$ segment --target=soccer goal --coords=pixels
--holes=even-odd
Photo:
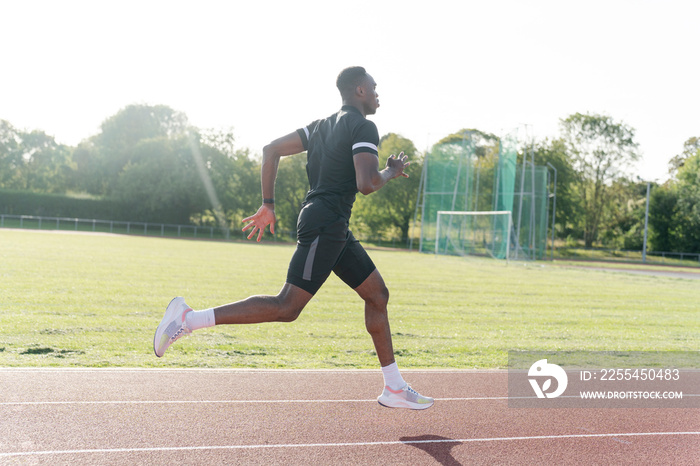
[[[469,255],[478,255],[508,260],[511,247],[512,216],[510,211],[437,211],[435,254],[443,254],[464,256]]]

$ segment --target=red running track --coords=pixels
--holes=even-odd
[[[403,371],[404,377],[420,392],[436,398],[435,406],[423,412],[382,408],[376,401],[383,383],[380,371],[334,371],[147,369],[0,369],[0,464],[220,464],[578,464],[700,464],[700,409],[519,409],[507,407],[507,371]]]

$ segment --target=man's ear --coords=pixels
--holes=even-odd
[[[365,95],[365,90],[364,86],[360,85],[359,85],[357,86],[356,87],[355,92],[357,96],[362,97]]]

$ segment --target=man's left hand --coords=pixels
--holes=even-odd
[[[274,226],[276,222],[276,215],[273,207],[263,204],[254,215],[243,219],[242,222],[249,222],[242,228],[242,232],[252,228],[252,230],[246,238],[250,239],[258,233],[257,242],[261,241],[266,227],[270,224],[270,232],[274,235]]]

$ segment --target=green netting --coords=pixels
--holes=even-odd
[[[544,258],[547,232],[547,171],[545,167],[535,167],[529,162],[517,167],[517,144],[514,137],[505,137],[497,141],[480,139],[481,144],[475,144],[473,134],[467,131],[462,141],[435,145],[425,158],[422,188],[422,200],[418,207],[421,213],[420,251],[446,254],[474,254],[487,255],[504,259],[510,249],[510,257],[518,259]],[[437,221],[439,211],[481,212],[490,211],[510,211],[512,220],[510,236],[508,232],[509,219],[507,215],[441,215],[440,235],[439,239]]]
[[[516,175],[517,152],[515,141],[509,137],[502,140],[499,148],[498,169],[496,177],[498,189],[494,197],[494,205],[493,210],[500,211],[512,211],[513,207],[514,191],[514,183]]]
[[[547,235],[547,225],[548,175],[546,167],[536,166],[526,163],[525,167],[518,167],[517,174],[515,178],[513,210],[514,236],[518,241],[518,248],[514,250],[514,259],[541,259],[545,255]]]
[[[510,212],[474,212],[440,211],[437,217],[437,236],[438,240],[436,252],[441,254],[456,255],[477,255],[501,258],[507,258],[508,235],[510,222]]]
[[[435,251],[437,211],[453,211],[478,210],[478,205],[473,204],[479,199],[474,194],[477,188],[476,183],[477,171],[481,182],[481,174],[477,167],[472,142],[467,139],[461,143],[453,143],[434,146],[424,164],[424,189],[422,219],[421,250]]]
[[[498,168],[495,173],[497,189],[493,196],[494,201],[493,203],[495,211],[508,211],[513,212],[514,192],[513,187],[516,174],[517,151],[515,138],[509,136],[504,138],[500,142],[499,147]],[[516,242],[510,245],[504,241],[498,244],[501,246],[493,251],[494,257],[501,259],[507,258],[508,248],[513,249],[513,246]],[[505,239],[507,230],[511,224],[506,217],[500,216],[493,219],[497,223],[496,227],[502,229],[501,234]],[[511,231],[511,240],[515,239]]]

